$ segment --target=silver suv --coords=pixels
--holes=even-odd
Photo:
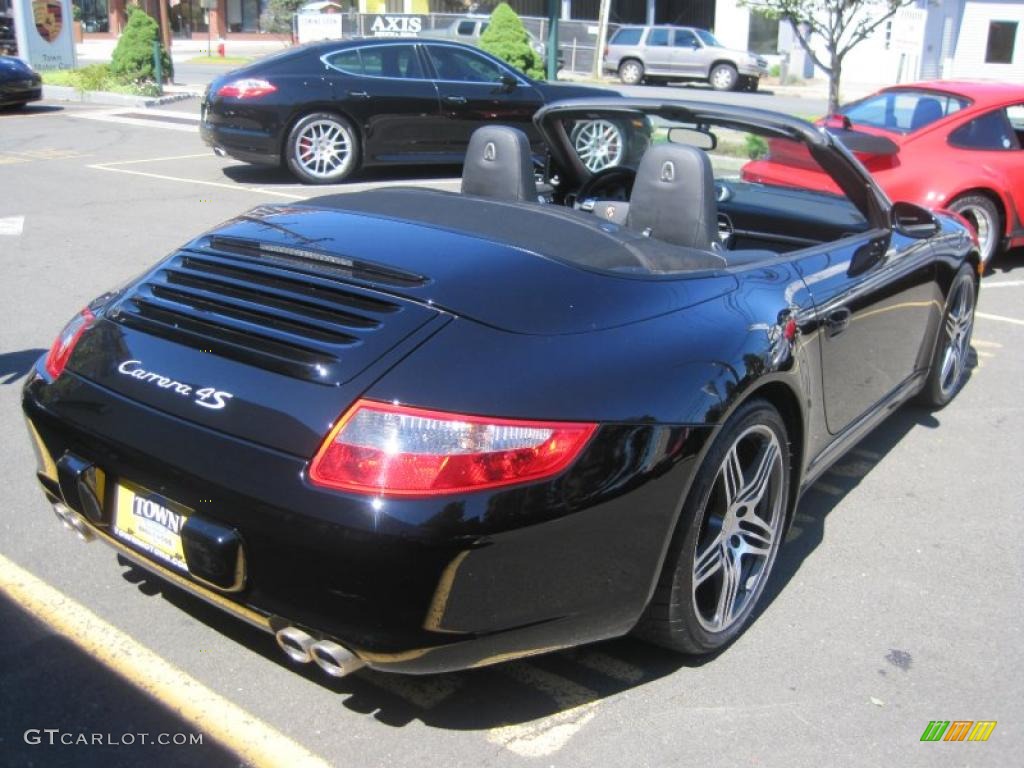
[[[699,80],[707,81],[717,90],[756,90],[761,77],[767,75],[767,61],[753,52],[724,48],[711,33],[703,29],[688,27],[654,26],[625,26],[618,29],[611,37],[603,55],[603,71],[617,73],[623,83],[632,85],[644,82]]]

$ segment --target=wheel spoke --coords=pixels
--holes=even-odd
[[[726,556],[723,538],[719,534],[707,547],[702,554],[695,559],[693,584],[696,589],[709,578],[720,570]]]
[[[743,472],[735,443],[730,449],[723,463],[721,470],[727,505],[731,507],[736,502],[743,487]]]
[[[741,571],[738,557],[732,556],[727,550],[722,559],[721,574],[722,578],[721,589],[715,612],[713,623],[717,628],[723,628],[731,623],[735,611],[740,588]]]
[[[777,443],[774,439],[766,442],[758,458],[756,469],[753,477],[743,490],[741,497],[743,502],[750,507],[755,507],[760,503],[770,482],[772,472],[779,453]]]
[[[740,534],[744,546],[742,554],[751,554],[761,556],[768,556],[775,538],[775,530],[773,525],[756,514],[750,514],[743,519],[739,526]]]

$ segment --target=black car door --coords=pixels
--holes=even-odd
[[[873,230],[863,234],[846,237],[794,260],[814,303],[821,346],[823,388],[828,431],[836,435],[896,389],[929,359],[923,347],[931,326],[940,319],[943,307],[941,294],[936,282],[932,249],[927,240],[917,240],[883,230]]]
[[[363,141],[363,164],[400,162],[413,159],[420,161],[442,151],[442,119],[436,86],[426,75],[424,63],[417,46],[412,43],[389,43],[347,48],[322,57],[331,72],[335,99],[341,108],[358,123]]]
[[[523,76],[492,57],[462,46],[442,43],[428,43],[423,45],[433,72],[441,104],[441,110],[446,119],[444,143],[448,151],[462,161],[470,136],[476,128],[488,123],[513,125],[525,131],[534,144],[539,138],[532,124],[533,115],[543,104],[542,94]]]

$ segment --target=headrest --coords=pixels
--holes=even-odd
[[[525,133],[517,129],[506,126],[485,126],[478,129],[472,134],[464,163],[462,179],[462,193],[509,201],[537,202],[538,196],[529,141]]]

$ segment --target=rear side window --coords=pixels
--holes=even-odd
[[[611,45],[639,45],[643,30],[639,28],[621,28],[613,36],[610,42]]]
[[[476,22],[472,21],[463,21],[458,24],[457,31],[458,35],[470,36],[473,34]]]
[[[926,91],[901,90],[884,92],[852,104],[841,110],[851,121],[854,125],[863,124],[905,133],[918,130],[967,106],[968,100],[948,94]]]
[[[361,61],[358,49],[351,49],[330,54],[326,58],[326,62],[331,66],[348,74],[359,75],[363,74]]]
[[[952,146],[970,149],[1002,151],[1020,149],[1013,127],[1009,121],[1005,110],[1000,109],[988,113],[968,122],[950,134],[949,142]]]
[[[371,76],[404,79],[423,79],[423,73],[415,49],[412,45],[388,45],[360,49],[360,53],[364,75]]]
[[[653,29],[648,33],[647,44],[649,46],[669,46],[669,29]]]

